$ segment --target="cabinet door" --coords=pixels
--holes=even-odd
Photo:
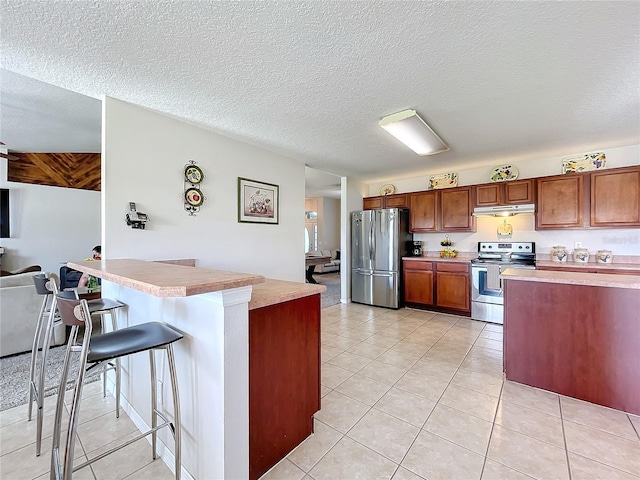
[[[378,196],[376,197],[368,197],[363,199],[363,210],[380,209],[384,208],[384,197]]]
[[[522,180],[518,181],[512,181],[503,183],[504,191],[504,204],[516,204],[535,203],[535,198],[534,191],[535,185],[533,180]]]
[[[436,305],[442,307],[465,311],[470,311],[470,279],[468,273],[448,272],[436,271]]]
[[[476,231],[475,217],[472,216],[473,207],[472,194],[472,187],[461,187],[440,191],[440,231],[446,232],[453,231]]]
[[[409,205],[410,211],[410,231],[419,233],[424,232],[433,232],[437,231],[438,225],[437,221],[438,191],[431,191],[417,192],[410,195]]]
[[[502,198],[502,184],[488,184],[486,185],[479,185],[475,187],[476,195],[475,194],[476,202],[476,206],[496,206],[501,204]]]
[[[408,208],[408,194],[395,194],[393,195],[389,195],[384,197],[384,202],[385,208]]]
[[[470,312],[470,278],[469,269],[470,267],[468,263],[460,263],[436,262],[435,266],[436,272],[436,305],[441,307]]]
[[[536,216],[536,229],[554,229],[572,227],[577,228],[584,227],[584,216],[585,200],[584,195],[585,187],[585,174],[557,176],[537,178],[537,192],[538,200]]]
[[[591,227],[635,227],[640,226],[640,167],[631,167],[608,171],[594,172],[590,173],[591,181]]]
[[[406,303],[426,305],[433,305],[433,274],[431,262],[413,261],[404,261],[404,299]]]

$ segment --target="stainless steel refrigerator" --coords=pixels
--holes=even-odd
[[[402,257],[408,255],[411,247],[413,236],[409,231],[409,210],[397,208],[393,209],[371,210],[357,212],[352,212],[351,227],[351,253],[352,285],[351,298],[353,302],[397,309],[403,305],[402,284]]]

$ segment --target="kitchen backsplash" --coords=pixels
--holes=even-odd
[[[604,249],[611,250],[614,256],[619,255],[640,256],[640,229],[570,229],[535,231],[535,217],[531,215],[518,215],[507,218],[507,222],[513,226],[513,234],[510,240],[498,240],[498,226],[504,222],[504,218],[482,217],[477,218],[477,231],[473,233],[447,233],[454,243],[453,248],[461,252],[476,252],[478,242],[501,241],[509,241],[513,242],[524,241],[535,242],[537,254],[550,254],[552,246],[563,245],[571,252],[575,249],[575,242],[581,242],[583,248],[587,248],[593,255],[597,250]],[[440,241],[445,237],[444,233],[414,234],[414,240],[424,241],[423,250],[428,251],[441,250]]]

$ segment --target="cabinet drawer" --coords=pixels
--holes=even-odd
[[[405,270],[427,270],[431,271],[433,268],[433,263],[426,261],[418,261],[404,260],[404,266]]]
[[[456,272],[469,273],[469,264],[463,263],[454,263],[436,262],[436,267],[437,271],[442,272]]]

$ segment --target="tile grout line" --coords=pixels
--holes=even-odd
[[[560,412],[561,426],[562,424],[563,440],[565,449],[565,453],[567,464],[567,468],[569,476],[569,480],[573,479],[572,478],[571,467],[569,456],[569,452],[567,444],[565,428],[563,414],[563,408],[562,403],[558,395],[558,403]]]
[[[635,432],[637,436],[639,441],[640,441],[640,432],[636,427],[636,426],[632,420],[631,419],[630,415],[627,413],[626,415],[628,419],[631,424],[632,428]]]
[[[488,454],[491,442],[494,429],[496,424],[497,412],[502,400],[502,395],[504,388],[504,373],[503,375],[503,379],[499,397],[498,398],[498,403],[495,410],[490,433],[485,452],[484,459],[481,471],[480,478],[482,478],[488,457]]]

